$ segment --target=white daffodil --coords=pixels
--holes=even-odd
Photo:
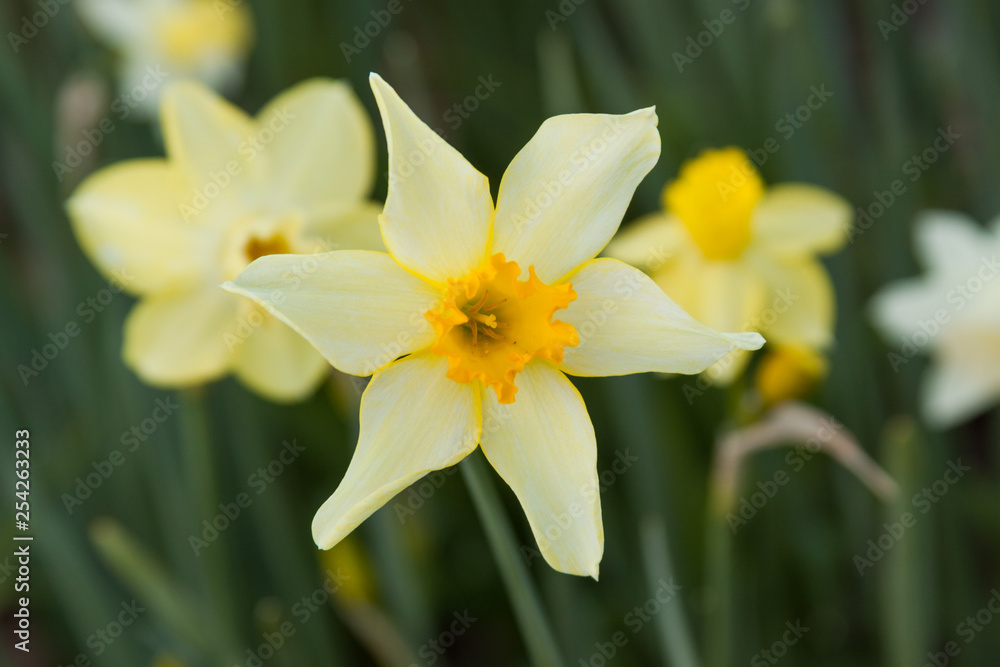
[[[162,103],[162,124],[168,158],[131,160],[100,170],[82,183],[66,204],[80,246],[101,271],[121,281],[125,289],[141,298],[125,323],[123,358],[149,384],[168,387],[194,386],[232,372],[255,391],[274,400],[295,401],[311,393],[329,369],[322,357],[288,327],[246,301],[218,288],[257,257],[277,253],[312,253],[339,248],[382,249],[376,218],[382,207],[365,199],[373,183],[375,167],[373,130],[365,111],[347,84],[319,79],[300,84],[274,99],[253,119],[199,84],[179,81],[168,88]],[[310,259],[300,257],[294,276],[305,276],[315,268]]]
[[[428,472],[458,463],[481,443],[485,455],[520,500],[545,560],[560,571],[597,577],[603,546],[595,434],[582,398],[564,374],[599,376],[651,371],[698,373],[734,348],[758,348],[763,342],[759,334],[721,334],[694,321],[641,272],[614,259],[594,259],[616,230],[635,188],[659,157],[659,140],[653,108],[620,116],[581,114],[550,118],[514,158],[501,182],[495,208],[487,179],[417,117],[378,75],[370,77],[387,135],[390,167],[388,197],[379,222],[388,253],[339,251],[318,256],[322,266],[297,285],[286,277],[295,257],[268,256],[251,263],[227,288],[262,303],[306,337],[336,368],[355,375],[375,374],[362,397],[359,444],[341,484],[313,519],[313,534],[318,546],[329,549],[389,499]]]
[[[79,15],[90,31],[116,51],[119,58],[118,75],[123,102],[143,115],[155,115],[164,78],[192,78],[221,92],[232,92],[242,82],[244,63],[253,39],[252,15],[246,3],[239,0],[75,0]]]
[[[738,147],[707,151],[683,165],[678,178],[667,185],[663,193],[664,211],[652,214],[625,228],[608,247],[606,254],[648,271],[660,287],[699,321],[721,331],[759,331],[773,343],[823,351],[832,343],[835,305],[832,283],[817,255],[834,251],[845,244],[853,215],[849,203],[831,192],[809,184],[787,183],[767,188],[749,157]],[[741,373],[750,355],[736,353],[708,371],[711,378],[723,384],[731,381]]]
[[[919,353],[931,353],[932,363],[923,386],[923,413],[931,424],[943,428],[962,422],[1000,400],[1000,234],[1000,219],[988,231],[961,214],[941,211],[925,212],[915,223],[916,256],[927,271],[925,276],[898,281],[883,289],[872,301],[872,319],[893,347],[887,359],[896,371]]]

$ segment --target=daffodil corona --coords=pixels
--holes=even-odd
[[[835,301],[829,277],[816,255],[834,251],[846,242],[852,214],[848,202],[824,189],[806,184],[782,184],[767,188],[750,159],[738,148],[709,150],[683,166],[677,179],[664,188],[664,212],[652,214],[623,230],[607,249],[607,254],[650,272],[655,281],[696,319],[716,329],[731,331],[758,330],[772,342],[822,351],[831,344]],[[736,353],[710,370],[709,375],[721,383],[732,381],[742,370],[749,356],[745,353]]]
[[[253,389],[272,400],[299,400],[314,389],[329,369],[322,356],[284,324],[247,301],[220,290],[219,284],[236,276],[249,262],[264,256],[345,248],[381,249],[377,220],[380,207],[363,199],[371,187],[375,166],[373,131],[364,110],[347,85],[337,82],[313,79],[278,96],[253,120],[202,86],[193,82],[173,83],[163,98],[162,113],[167,159],[132,160],[108,167],[85,180],[66,204],[80,245],[99,269],[110,275],[124,276],[125,289],[141,298],[126,320],[123,357],[144,381],[158,386],[177,387],[195,385],[232,372]],[[314,267],[311,258],[301,258],[293,268],[295,276],[307,275]]]
[[[337,368],[357,375],[375,374],[362,396],[359,444],[340,486],[314,517],[313,534],[319,547],[330,548],[397,493],[428,472],[455,464],[479,447],[520,500],[545,560],[559,571],[596,576],[603,549],[595,434],[581,396],[564,375],[614,375],[652,370],[691,373],[703,370],[734,348],[757,349],[763,342],[758,334],[721,334],[694,321],[641,272],[614,259],[592,259],[614,234],[636,186],[660,154],[655,112],[649,108],[621,116],[581,114],[550,118],[515,157],[502,179],[495,208],[487,179],[421,121],[379,76],[370,77],[387,135],[390,171],[387,201],[379,222],[388,253],[339,251],[318,255],[319,268],[299,284],[288,277],[293,255],[267,255],[254,262],[226,287],[266,306],[310,341]]]

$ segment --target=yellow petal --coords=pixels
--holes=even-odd
[[[227,339],[236,352],[233,369],[238,378],[258,394],[277,402],[294,402],[306,398],[314,392],[329,370],[328,362],[300,335],[281,321],[258,309],[254,309],[240,319],[242,326],[235,337]]]
[[[566,348],[562,370],[573,375],[597,376],[626,374],[649,371],[693,374],[703,371],[734,349],[756,350],[764,343],[763,338],[757,333],[720,333],[698,322],[675,303],[644,273],[617,260],[608,258],[589,261],[569,277],[578,298],[558,315],[576,329],[580,342],[578,346]]]
[[[233,355],[225,340],[236,325],[241,304],[238,299],[212,285],[192,291],[155,295],[142,299],[134,308],[125,322],[123,351],[124,361],[148,384],[169,387],[190,386],[220,377],[226,373]]]
[[[196,249],[200,246],[197,229],[183,222],[178,210],[176,195],[178,185],[175,171],[163,160],[149,159],[122,162],[93,174],[82,183],[67,202],[67,211],[77,238],[82,248],[106,277],[113,278],[130,292],[137,294],[196,283],[208,259],[200,257]]]
[[[523,508],[541,552],[547,563],[560,572],[597,578],[603,551],[603,538],[595,434],[582,397],[563,374],[544,361],[537,360],[528,364],[517,377],[518,397],[513,404],[499,404],[494,392],[484,392],[482,448],[490,463],[513,490]]]
[[[433,329],[423,314],[441,300],[438,291],[427,283],[404,271],[387,254],[367,251],[346,250],[313,255],[268,255],[253,262],[233,281],[224,285],[225,289],[250,298],[289,325],[313,345],[334,366],[343,372],[359,375],[369,375],[401,356],[429,346],[436,339]]]
[[[604,254],[646,271],[656,271],[675,258],[678,253],[694,250],[689,235],[678,218],[669,214],[653,213],[629,224],[620,230],[605,249]]]
[[[544,282],[553,282],[600,252],[617,230],[636,187],[657,161],[660,151],[657,117],[652,107],[623,115],[575,114],[552,117],[545,121],[534,136],[515,157],[504,174],[499,190],[492,252],[503,252],[507,258],[525,266],[534,265],[538,276]]]
[[[835,309],[835,297],[830,279],[821,263],[808,257],[750,257],[750,261],[769,287],[768,296],[764,309],[758,317],[760,323],[757,328],[766,334],[769,340],[776,343],[799,344],[821,349],[832,344]]]
[[[362,396],[359,441],[352,460],[337,490],[321,507],[314,518],[312,527],[314,540],[320,548],[329,549],[396,494],[429,472],[456,464],[476,448],[479,439],[482,421],[479,388],[471,384],[459,384],[446,378],[447,360],[425,352],[402,359],[376,374]]]
[[[758,203],[753,212],[754,242],[765,246],[769,251],[785,254],[828,253],[840,248],[847,241],[853,219],[854,213],[849,203],[841,197],[825,189],[807,184],[790,183],[777,185],[767,190],[762,200]]]
[[[271,205],[282,211],[302,211],[307,224],[314,219],[329,218],[358,203],[371,192],[375,174],[375,150],[373,130],[366,111],[347,83],[322,79],[313,79],[297,85],[273,99],[255,118],[258,138],[268,162],[267,184],[272,197]]]
[[[256,160],[251,160],[247,140],[256,130],[254,122],[243,112],[201,84],[191,80],[182,80],[170,84],[165,88],[161,101],[161,117],[167,153],[172,163],[176,164],[183,174],[193,200],[195,190],[203,192],[213,184],[219,187],[218,199],[228,200],[233,197],[235,188],[231,186],[219,186],[219,182],[236,169],[226,169],[229,163],[236,162],[242,175]],[[244,179],[234,179],[239,184]],[[216,191],[210,188],[209,195]]]
[[[463,276],[486,259],[493,218],[493,204],[487,179],[466,161],[464,157],[419,119],[380,76],[373,73],[370,79],[382,118],[387,139],[389,160],[389,181],[384,213],[381,218],[382,235],[388,250],[403,267],[430,280],[442,283],[449,278]]]
[[[382,211],[382,205],[374,202],[361,202],[333,216],[316,221],[304,228],[302,235],[302,252],[311,253],[346,249],[369,250],[386,252],[379,227],[378,218]]]

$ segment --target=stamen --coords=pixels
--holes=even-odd
[[[504,298],[490,306],[482,308],[482,312],[488,312],[494,309],[507,302],[508,298]],[[484,293],[484,301],[486,295]],[[488,295],[488,290],[487,293]]]

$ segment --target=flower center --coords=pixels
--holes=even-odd
[[[668,185],[664,192],[665,208],[680,219],[706,258],[712,260],[731,260],[739,257],[751,239],[751,223],[753,210],[764,194],[764,184],[753,164],[742,150],[735,148],[706,151],[683,166],[678,179]]]
[[[290,244],[284,235],[280,233],[276,233],[264,239],[253,235],[248,241],[244,249],[248,264],[249,263],[263,256],[275,254],[286,254],[291,252]]]
[[[248,42],[250,28],[243,11],[230,9],[229,15],[220,11],[211,3],[203,0],[185,2],[164,12],[158,23],[159,35],[167,57],[177,63],[187,66],[194,66],[200,58],[207,56],[214,57],[239,50]]]
[[[513,403],[517,389],[514,384],[515,377],[531,359],[539,358],[562,363],[565,346],[575,346],[580,342],[573,325],[553,319],[554,312],[565,307],[577,297],[570,284],[550,286],[541,282],[530,266],[528,280],[518,281],[521,270],[516,262],[506,261],[502,252],[492,256],[484,265],[461,278],[448,280],[447,287],[440,307],[427,311],[425,315],[438,335],[430,351],[449,359],[448,378],[465,384],[477,379],[495,390],[500,403]]]

